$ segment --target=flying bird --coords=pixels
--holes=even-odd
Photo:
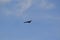
[[[27,21],[23,22],[25,23],[31,23],[33,21],[31,20]]]

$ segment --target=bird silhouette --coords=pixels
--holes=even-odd
[[[23,22],[25,23],[31,23],[33,21],[31,20],[27,21]]]

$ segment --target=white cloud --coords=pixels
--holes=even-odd
[[[8,15],[13,14],[18,16],[23,15],[23,13],[27,10],[29,9],[27,8],[30,8],[32,4],[32,0],[14,0],[13,3],[14,4],[9,5],[8,3],[9,6],[6,8],[4,7],[3,11]],[[11,2],[13,0],[0,0],[1,3],[4,4]],[[7,12],[5,12],[5,11],[6,11]]]
[[[55,5],[52,3],[50,3],[46,0],[41,0],[40,5],[41,8],[46,9],[50,9],[55,8]]]
[[[18,16],[23,15],[23,13],[29,9],[32,5],[32,2],[34,1],[30,0],[16,0],[17,3],[13,5],[15,6],[11,7],[11,10],[9,9],[7,9],[11,11],[9,11],[11,14],[12,12],[16,14]],[[40,5],[41,8],[50,9],[54,7],[54,4],[50,3],[49,3],[45,0],[41,0]],[[3,4],[11,2],[13,0],[0,0],[0,3],[5,3]],[[7,13],[8,15],[8,11],[7,10]],[[12,6],[11,4],[10,6]]]
[[[26,9],[27,11],[29,7],[30,8],[32,4],[32,0],[24,0],[22,3],[18,3],[16,8],[21,8],[19,10],[20,10],[20,14],[23,14],[24,11],[25,13]],[[18,10],[18,9],[17,9],[17,10]]]
[[[13,5],[15,6],[11,7],[11,9],[6,8],[8,9],[7,10],[5,9],[7,15],[14,14],[15,15],[16,14],[18,16],[23,15],[23,13],[29,9],[32,5],[32,0],[16,0],[17,3]],[[54,4],[50,3],[49,3],[45,0],[41,0],[40,5],[41,8],[43,8],[47,9],[45,8],[49,9],[54,7]],[[0,2],[5,3],[11,2],[11,0],[0,0]],[[11,4],[10,6],[12,6]],[[3,8],[3,10],[4,10],[4,9]]]
[[[28,10],[31,6],[32,4],[32,0],[22,0],[24,1],[20,0],[22,1],[18,0],[17,1],[17,2],[14,7],[15,8],[12,8],[14,12],[15,10],[16,15],[18,16],[25,15],[23,13]]]

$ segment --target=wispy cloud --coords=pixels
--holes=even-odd
[[[20,16],[20,15],[23,15],[23,13],[30,8],[32,4],[32,0],[16,0],[16,1],[15,0],[14,1],[13,0],[0,0],[0,3],[5,4],[6,5],[7,4],[7,7],[6,8],[4,7],[4,9],[3,10],[4,12],[6,11],[6,13],[8,15],[13,13],[14,15]],[[7,3],[11,3],[11,4],[7,4]],[[9,7],[8,5],[10,5]],[[12,3],[13,2],[13,3]],[[6,3],[6,4],[5,3]],[[5,11],[4,10],[5,10]]]
[[[55,8],[55,5],[52,3],[50,3],[46,0],[41,0],[40,5],[41,8],[46,9],[51,9]]]
[[[22,3],[19,3],[17,4],[17,8],[19,7],[21,9],[19,9],[20,10],[20,14],[23,14],[25,11],[28,10],[31,6],[32,5],[32,0],[24,0]],[[17,10],[18,10],[18,9]]]
[[[11,9],[6,8],[2,10],[7,14],[5,15],[9,15],[13,14],[17,16],[24,15],[23,13],[29,9],[32,5],[32,0],[24,0],[21,2],[20,0],[16,0],[17,3],[16,4],[12,4],[15,6],[11,7]],[[49,2],[45,0],[41,0],[40,5],[41,8],[46,9],[50,9],[55,7],[55,6],[53,3],[49,3]],[[42,16],[40,18],[40,16],[36,18],[44,19],[48,18],[55,19],[60,19],[58,17],[48,16],[44,16],[46,15]],[[0,2],[4,3],[2,2],[6,3],[7,1],[7,3],[12,1],[11,0],[0,0]],[[35,15],[35,17],[36,17],[36,16]]]
[[[13,13],[17,15],[18,16],[23,15],[23,13],[29,9],[32,5],[32,2],[35,0],[5,0],[0,0],[0,4],[3,3],[1,4],[10,3],[11,1],[11,4],[7,4],[11,6],[11,9],[9,6],[10,9],[9,10],[6,6],[5,11],[7,11],[6,15],[7,13],[9,16],[9,12],[12,14]],[[52,3],[49,3],[49,2],[45,0],[41,0],[39,7],[43,9],[51,9],[55,7],[56,6]],[[12,1],[13,1],[15,1],[13,2],[13,4],[12,3]],[[14,3],[14,2],[16,1],[16,3]],[[13,6],[11,5],[13,5],[15,5]],[[3,10],[4,10],[4,9],[3,8]]]

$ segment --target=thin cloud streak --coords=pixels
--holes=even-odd
[[[11,15],[12,14],[18,16],[23,16],[25,11],[27,11],[32,5],[33,0],[24,0],[21,2],[18,0],[16,0],[17,2],[11,9],[5,8],[6,9],[4,12],[4,9],[3,9],[4,13],[6,11],[6,15]],[[41,8],[45,9],[49,9],[54,7],[54,4],[50,3],[49,3],[45,0],[41,0],[40,5]],[[5,0],[5,1],[10,2],[10,1]],[[4,0],[3,1],[4,3]],[[13,10],[12,11],[12,9],[13,9]]]
[[[16,4],[9,5],[11,6],[11,9],[7,8],[4,7],[4,9],[2,11],[4,11],[5,12],[6,11],[6,15],[12,15],[13,14],[17,16],[19,16],[22,15],[23,17],[25,11],[27,11],[31,7],[32,4],[32,0],[23,0],[23,1],[21,0],[21,1],[20,0],[16,0],[16,2],[14,2],[12,0],[0,0],[1,3],[3,3],[1,5],[5,3],[10,3],[10,2],[16,3]],[[12,5],[14,5],[13,7]],[[16,2],[17,2],[17,3]],[[6,9],[6,10],[5,10]],[[5,11],[4,10],[5,10]],[[10,13],[9,13],[10,12]]]
[[[28,10],[31,6],[32,4],[32,0],[24,0],[22,3],[18,3],[22,5],[16,5],[21,7],[20,12],[20,14],[24,15],[23,14],[24,12]],[[18,9],[17,8],[17,10],[18,10]]]

